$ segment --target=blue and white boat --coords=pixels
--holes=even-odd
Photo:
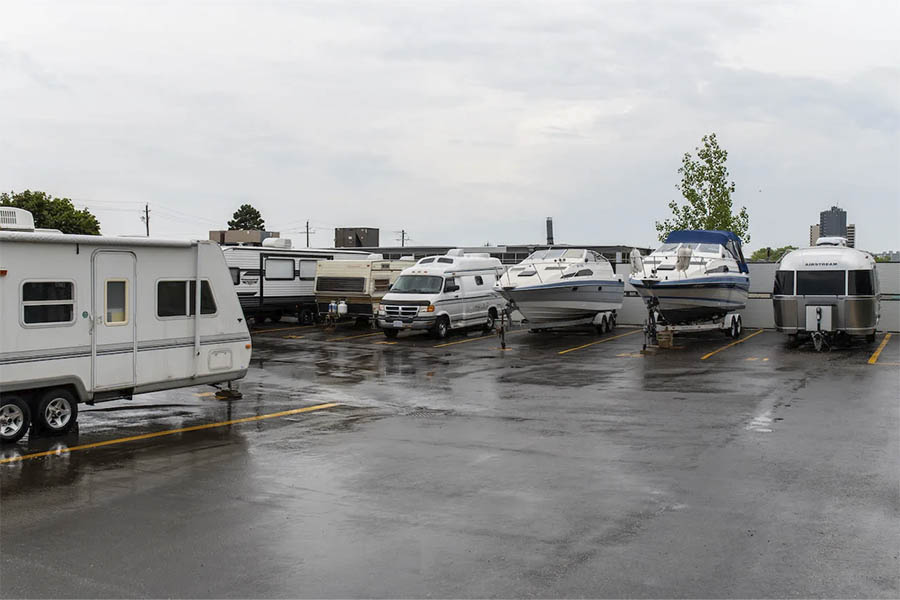
[[[621,277],[616,275],[612,266],[606,258],[590,250],[574,248],[551,248],[534,252],[523,261],[512,267],[500,278],[495,286],[498,292],[516,308],[532,326],[543,325],[547,327],[584,319],[592,319],[603,313],[615,311],[621,308],[624,294],[624,282]]]
[[[629,282],[646,303],[649,309],[654,310],[665,323],[676,324],[713,320],[746,307],[749,288],[749,271],[742,253],[740,237],[729,231],[705,230],[679,230],[670,233],[663,244],[648,256],[643,258],[635,249],[631,255],[632,273]]]

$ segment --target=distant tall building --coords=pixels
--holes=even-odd
[[[846,233],[847,245],[852,248],[855,248],[855,224],[849,224],[846,229]]]
[[[335,228],[335,248],[364,247],[375,247],[379,246],[379,228],[374,228],[357,227],[355,228]]]
[[[846,211],[833,205],[829,210],[820,212],[820,233],[821,237],[829,237],[834,236],[847,237],[847,218]]]
[[[820,236],[820,225],[810,225],[809,244],[811,246],[815,246],[817,241]]]

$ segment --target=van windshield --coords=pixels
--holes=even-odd
[[[437,276],[415,275],[402,275],[396,281],[389,292],[394,293],[428,294],[441,292],[443,282],[443,277]]]

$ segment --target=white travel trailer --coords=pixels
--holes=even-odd
[[[77,404],[131,397],[141,393],[202,384],[219,384],[242,378],[248,369],[251,352],[250,336],[219,246],[209,241],[172,241],[34,232],[30,212],[0,206],[0,431],[3,443],[18,441],[32,425],[49,433],[65,433],[77,422]]]
[[[352,260],[318,261],[316,269],[315,296],[319,314],[337,313],[340,317],[352,317],[369,320],[375,316],[378,304],[404,269],[415,264],[415,260],[411,257],[394,260],[385,260],[381,254],[373,254],[362,260]]]
[[[810,336],[817,351],[830,346],[837,335],[860,335],[873,342],[880,315],[879,288],[875,261],[870,253],[847,247],[845,238],[823,237],[818,240],[816,246],[792,251],[782,258],[776,271],[773,294],[773,306],[776,329],[789,335],[792,342],[798,342],[800,336]]]
[[[317,312],[314,285],[318,261],[342,259],[358,259],[366,257],[369,253],[349,250],[301,249],[291,249],[290,239],[269,238],[263,241],[263,246],[226,246],[221,249],[229,269],[234,287],[245,315],[259,324],[268,318],[277,323],[283,315],[295,315],[303,324],[312,322]]]
[[[491,330],[506,304],[504,299],[495,291],[494,286],[504,270],[499,259],[479,254],[465,254],[462,249],[452,249],[442,256],[433,256],[422,258],[414,266],[404,269],[378,307],[378,324],[389,338],[396,337],[400,330],[409,329],[428,330],[438,338],[445,338],[452,329],[461,329],[478,326]]]

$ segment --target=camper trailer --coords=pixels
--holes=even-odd
[[[378,304],[403,270],[415,264],[413,257],[402,258],[398,260],[385,260],[381,254],[371,254],[363,260],[318,261],[316,269],[315,294],[319,314],[340,318],[372,319],[376,314]]]
[[[879,318],[879,287],[875,261],[870,253],[847,247],[844,238],[819,238],[816,246],[790,252],[782,258],[776,271],[773,294],[774,317],[777,330],[787,334],[793,343],[807,337],[813,341],[816,350],[828,349],[837,336],[857,335],[866,337],[867,341],[873,342]]]
[[[480,254],[465,254],[462,249],[451,249],[446,255],[425,257],[403,271],[379,305],[377,322],[389,339],[395,337],[403,329],[428,330],[436,337],[445,338],[451,330],[478,327],[491,329],[507,303],[493,287],[504,271],[499,259]]]
[[[221,249],[229,269],[234,287],[245,315],[258,323],[264,322],[267,318],[277,323],[283,315],[293,315],[303,323],[312,323],[317,311],[314,285],[318,261],[365,258],[369,253],[349,250],[292,249],[290,239],[278,238],[263,239],[263,246],[226,246]]]
[[[251,351],[250,336],[220,249],[215,243],[203,241],[169,241],[35,232],[30,212],[0,206],[0,403],[0,434],[3,442],[16,442],[33,426],[51,433],[65,433],[77,422],[77,404],[125,398],[141,393],[202,384],[220,384],[244,377],[248,368]]]

